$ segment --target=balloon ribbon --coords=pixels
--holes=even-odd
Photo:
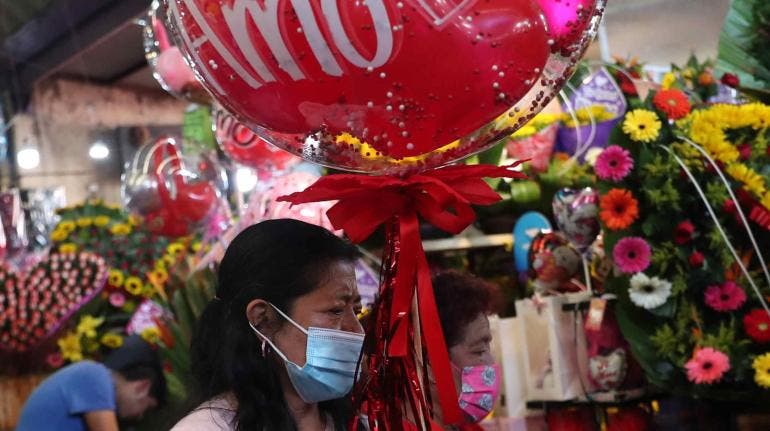
[[[472,205],[489,205],[502,200],[483,178],[526,178],[523,174],[512,169],[521,162],[509,166],[473,165],[457,165],[421,172],[405,178],[346,174],[324,176],[304,191],[281,197],[277,200],[298,204],[336,200],[336,204],[328,210],[327,215],[335,229],[343,229],[354,244],[362,242],[381,225],[386,225],[386,261],[385,272],[379,300],[371,316],[374,320],[369,331],[367,349],[369,381],[359,392],[360,398],[354,394],[354,400],[363,405],[372,429],[383,430],[416,429],[415,425],[408,423],[402,410],[406,402],[412,407],[415,422],[423,424],[422,428],[438,429],[432,419],[433,411],[430,407],[430,390],[424,386],[427,378],[419,379],[422,353],[426,353],[436,385],[443,423],[458,426],[464,421],[458,403],[447,350],[431,284],[431,274],[423,248],[419,230],[419,217],[450,234],[459,234],[476,219]],[[419,320],[419,328],[415,327],[415,320]]]

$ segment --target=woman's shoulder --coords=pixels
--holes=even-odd
[[[207,401],[196,408],[176,424],[170,431],[230,431],[236,429],[236,410],[235,403],[228,396],[220,396]]]

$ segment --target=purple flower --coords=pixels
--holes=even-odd
[[[616,145],[611,145],[604,150],[597,158],[595,166],[595,171],[598,177],[603,180],[607,180],[620,181],[626,177],[634,166],[634,161],[631,157],[629,152],[621,147]]]

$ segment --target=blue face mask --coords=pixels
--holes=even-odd
[[[264,341],[269,344],[284,361],[290,381],[301,398],[308,403],[315,403],[345,397],[351,390],[356,378],[356,373],[365,335],[344,331],[313,327],[304,329],[276,307],[272,307],[295,327],[307,335],[306,360],[305,366],[301,367],[288,359],[275,345],[271,340],[266,337],[249,321],[250,328]]]

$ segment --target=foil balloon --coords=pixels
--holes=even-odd
[[[259,204],[256,208],[261,208],[261,217],[256,221],[284,218],[291,218],[320,226],[331,231],[336,231],[325,214],[334,205],[334,201],[304,204],[292,206],[289,202],[279,202],[277,198],[305,189],[318,180],[319,176],[304,172],[292,172],[274,180],[271,186],[259,199]],[[338,230],[337,234],[342,234]]]
[[[582,287],[571,280],[579,273],[582,258],[565,237],[556,232],[541,232],[535,236],[530,245],[529,252],[529,258],[530,278],[536,293],[540,295],[580,291]]]
[[[205,90],[197,80],[179,48],[173,44],[167,30],[163,12],[164,8],[159,0],[153,0],[147,15],[143,32],[144,41],[145,57],[153,72],[154,77],[164,90],[177,97],[192,101],[205,102],[210,99]]]
[[[302,161],[302,159],[269,143],[241,123],[232,115],[216,103],[212,110],[213,123],[216,140],[220,148],[232,161],[255,169],[261,178],[277,175]]]
[[[310,161],[345,170],[383,174],[407,173],[443,165],[486,149],[527,122],[554,98],[595,33],[606,0],[405,0],[331,1],[167,0],[171,24],[179,34],[180,46],[211,95],[243,123],[272,143]]]
[[[184,236],[193,232],[219,207],[221,191],[226,189],[226,177],[223,170],[215,162],[204,155],[188,158],[182,156],[174,138],[163,137],[154,143],[146,145],[139,150],[132,161],[127,167],[123,177],[122,190],[123,202],[128,210],[145,218],[148,228],[155,233],[172,237]]]
[[[559,190],[554,196],[552,204],[554,216],[558,227],[576,248],[583,254],[589,248],[600,232],[600,227],[598,217],[598,207],[599,195],[594,189],[587,187],[580,190],[576,190],[567,188]]]

